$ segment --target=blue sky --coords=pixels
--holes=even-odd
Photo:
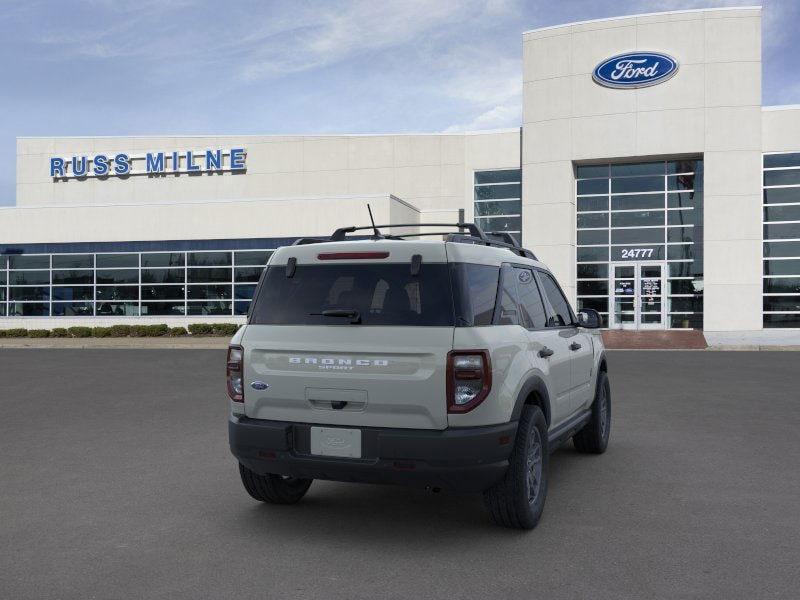
[[[0,204],[14,204],[16,136],[321,133],[428,132],[515,127],[521,123],[521,33],[527,29],[573,21],[637,13],[704,7],[753,5],[753,0],[427,0],[330,2],[139,0],[133,3],[114,0],[69,1],[0,0],[0,48],[3,58],[0,97]],[[800,78],[795,59],[800,55],[800,3],[795,0],[764,1],[764,105],[800,103]]]

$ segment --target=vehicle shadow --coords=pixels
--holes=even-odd
[[[433,493],[429,491],[390,485],[376,485],[315,481],[303,501],[293,506],[276,506],[247,501],[228,514],[232,521],[226,525],[241,530],[242,535],[250,535],[259,527],[277,536],[300,533],[320,540],[329,539],[369,545],[375,533],[380,531],[380,544],[383,548],[388,540],[408,546],[417,543],[422,546],[429,545],[432,538],[438,542],[458,544],[465,534],[471,538],[507,536],[511,530],[498,527],[490,521],[480,494]],[[574,451],[570,446],[551,455],[549,496],[543,523],[558,514],[558,505],[552,498],[557,495],[560,481],[571,479],[570,471],[576,471],[585,457]]]

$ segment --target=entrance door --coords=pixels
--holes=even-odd
[[[623,263],[611,263],[611,298],[610,327],[621,329],[666,329],[665,304],[663,295],[666,264],[662,262],[627,262]]]

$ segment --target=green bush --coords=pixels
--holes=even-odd
[[[53,328],[50,333],[50,337],[55,337],[62,338],[69,337],[69,333],[66,328]]]
[[[146,337],[159,337],[167,335],[169,332],[169,327],[165,324],[159,324],[155,325],[150,325],[146,326]]]
[[[105,338],[111,336],[111,327],[92,327],[92,337],[97,338]]]
[[[232,336],[238,330],[239,326],[238,324],[230,323],[218,323],[212,325],[212,331],[213,335],[228,336]]]
[[[33,338],[45,338],[50,337],[50,330],[42,329],[33,329],[28,331],[28,337]]]
[[[143,325],[131,325],[130,328],[130,334],[129,332],[130,337],[147,337],[147,326]]]
[[[109,328],[111,337],[127,337],[131,335],[131,325],[113,325]]]
[[[92,328],[83,326],[76,326],[68,328],[68,332],[71,337],[78,338],[86,338],[91,337],[92,333]]]
[[[170,327],[167,335],[171,337],[175,337],[184,336],[188,335],[188,331],[183,327]]]
[[[189,333],[192,335],[211,335],[213,332],[213,327],[211,324],[203,323],[193,323],[188,326]]]
[[[24,328],[13,328],[5,330],[5,337],[13,338],[26,337],[28,336],[28,330]]]

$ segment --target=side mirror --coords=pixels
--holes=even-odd
[[[578,318],[578,326],[589,329],[597,329],[601,327],[602,321],[600,314],[596,310],[587,308],[580,311],[577,316]]]

